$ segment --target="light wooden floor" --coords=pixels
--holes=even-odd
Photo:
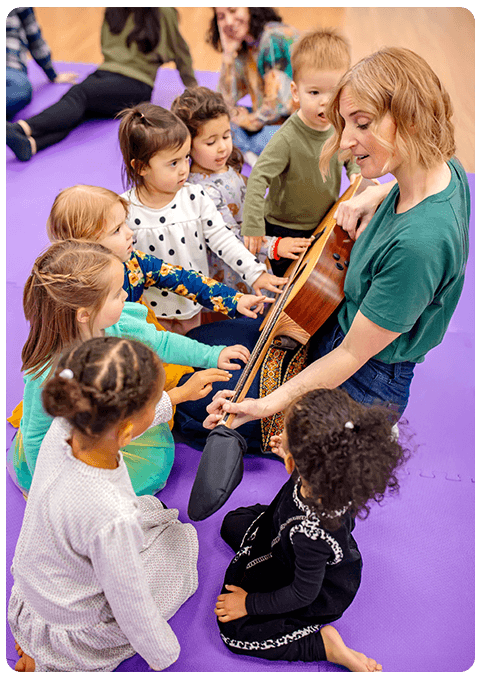
[[[460,7],[337,7],[331,8],[279,7],[278,10],[285,22],[302,30],[318,27],[334,26],[341,30],[351,43],[353,63],[382,46],[402,46],[412,49],[425,58],[434,69],[446,87],[454,103],[457,146],[457,154],[468,172],[474,172],[474,17],[468,10]],[[102,62],[99,41],[99,35],[104,9],[99,7],[37,7],[35,11],[43,33],[52,51],[54,60],[93,63]],[[220,57],[204,40],[212,13],[211,7],[179,7],[181,31],[190,47],[195,69],[215,71],[219,69]]]

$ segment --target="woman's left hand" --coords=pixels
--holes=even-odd
[[[375,213],[378,207],[396,182],[392,181],[385,184],[379,184],[376,186],[368,186],[362,193],[340,203],[334,215],[337,223],[349,236],[352,240],[356,240],[365,229]]]
[[[261,289],[264,289],[281,294],[282,290],[276,286],[278,285],[283,285],[288,282],[288,278],[281,278],[273,275],[266,272],[263,272],[255,281],[252,286],[257,296],[262,296]]]
[[[242,588],[232,585],[225,585],[225,588],[232,593],[222,594],[217,597],[217,602],[214,610],[220,622],[228,622],[243,617],[247,615],[245,600],[246,600],[247,592]]]
[[[264,303],[273,303],[275,299],[265,296],[247,295],[243,295],[237,303],[237,312],[245,316],[252,318],[257,318],[257,314],[263,312]]]

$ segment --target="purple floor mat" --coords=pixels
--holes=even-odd
[[[417,367],[406,415],[417,449],[403,474],[400,495],[374,507],[367,521],[358,521],[355,533],[364,561],[363,582],[357,597],[342,619],[335,624],[347,643],[373,657],[388,671],[465,671],[474,662],[474,355],[474,235],[472,215],[471,248],[463,294],[443,342]],[[121,193],[121,160],[117,142],[118,122],[95,120],[77,129],[59,144],[40,153],[29,163],[19,163],[7,148],[7,335],[6,404],[7,416],[22,397],[23,386],[20,371],[20,350],[28,334],[22,311],[22,289],[36,255],[49,244],[44,227],[53,199],[62,188],[78,183],[101,185]],[[244,479],[225,506],[211,518],[195,525],[200,541],[198,590],[170,621],[182,648],[178,661],[166,671],[268,672],[273,671],[343,671],[333,664],[274,663],[231,654],[221,642],[212,610],[231,552],[218,535],[221,521],[227,511],[238,506],[270,501],[287,476],[280,462],[262,458],[246,457]],[[161,498],[169,506],[179,508],[181,520],[187,521],[186,506],[200,454],[184,444],[177,444],[175,466]],[[22,496],[7,476],[6,500],[7,512],[6,545],[7,599],[13,582],[9,571],[26,503]],[[33,102],[18,117],[32,115],[55,101],[69,86],[46,84],[42,71],[33,63],[30,69],[34,90]],[[153,95],[154,103],[168,107],[183,87],[176,71],[161,69]],[[118,668],[129,672],[150,670],[137,654]],[[76,70],[85,77],[95,67],[82,64],[60,64],[59,70]],[[16,660],[13,640],[7,624],[7,662],[12,667]],[[197,73],[200,84],[215,88],[217,73]],[[7,448],[15,430],[7,423]],[[474,174],[469,174],[469,180],[474,200]]]

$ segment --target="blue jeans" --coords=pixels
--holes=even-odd
[[[415,363],[408,361],[390,364],[372,358],[340,386],[355,400],[366,405],[382,405],[394,410],[399,418],[403,414],[408,402],[411,381],[413,377]],[[336,320],[333,322],[328,322],[310,339],[308,363],[309,364],[329,353],[343,341],[345,335]]]
[[[341,386],[355,400],[366,405],[380,404],[394,410],[399,419],[407,404],[411,381],[415,364],[410,362],[387,364],[372,358]],[[229,382],[215,382],[209,395],[200,400],[183,402],[177,405],[175,417],[175,428],[192,448],[202,450],[209,431],[203,428],[203,422],[207,415],[206,408],[217,391],[225,389],[234,390],[242,370],[232,371],[232,377]],[[260,335],[259,329],[262,319],[239,318],[202,325],[189,332],[186,336],[209,345],[229,345],[240,343],[252,351]],[[334,317],[323,325],[309,341],[308,365],[322,357],[338,346],[345,336]],[[259,420],[254,420],[242,425],[238,430],[246,440],[250,453],[261,453],[261,430]],[[258,398],[260,385],[260,368],[255,375],[246,397]],[[180,386],[191,376],[187,374],[179,380]]]
[[[252,133],[232,123],[231,128],[233,144],[244,154],[248,151],[251,151],[259,156],[276,131],[280,128],[280,125],[267,125],[257,132]]]
[[[7,120],[11,120],[15,114],[25,107],[31,101],[32,95],[32,87],[28,79],[27,74],[20,70],[14,68],[6,67],[6,114]]]

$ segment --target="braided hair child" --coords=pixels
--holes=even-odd
[[[170,400],[163,391],[165,376],[159,357],[143,343],[115,337],[96,337],[66,350],[43,388],[42,401],[53,422],[42,443],[12,566],[14,582],[9,603],[8,619],[20,657],[15,668],[19,671],[113,671],[120,662],[138,652],[154,670],[163,670],[178,658],[180,647],[167,621],[197,589],[198,539],[193,525],[180,523],[177,509],[167,509],[156,497],[135,495],[120,448],[151,426],[168,420],[171,409]]]
[[[269,506],[258,504],[229,512],[222,523],[221,535],[236,553],[226,572],[222,593],[218,597],[215,609],[223,642],[233,652],[274,660],[303,661],[329,661],[343,665],[353,671],[377,671],[382,669],[376,661],[347,647],[331,623],[340,618],[353,600],[360,584],[362,559],[352,533],[355,516],[368,516],[371,501],[381,502],[385,495],[398,491],[397,469],[408,458],[392,431],[392,412],[381,407],[367,408],[353,400],[345,391],[318,389],[305,394],[291,404],[285,414],[285,429],[282,435],[271,438],[272,450],[283,458],[287,471],[291,476]]]

